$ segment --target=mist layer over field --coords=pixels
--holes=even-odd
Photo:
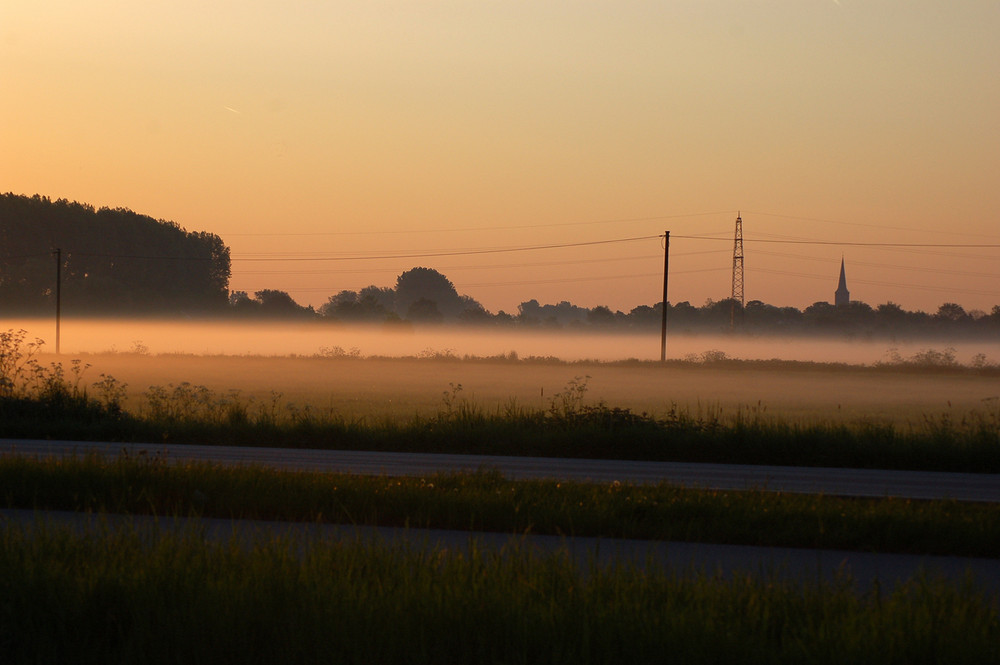
[[[232,391],[262,408],[312,408],[353,418],[408,418],[417,413],[431,415],[442,409],[446,397],[467,399],[491,411],[510,405],[546,409],[575,386],[585,386],[584,401],[664,415],[674,407],[702,414],[731,415],[738,410],[808,421],[853,421],[861,419],[915,423],[947,413],[957,418],[974,409],[996,409],[1000,393],[996,372],[946,372],[909,367],[878,369],[856,366],[875,362],[885,357],[888,342],[753,339],[734,336],[670,338],[668,354],[672,359],[719,349],[730,357],[836,361],[853,366],[709,363],[608,363],[627,358],[658,360],[659,338],[650,335],[490,334],[428,329],[407,334],[327,325],[162,323],[145,321],[101,323],[70,321],[63,327],[61,362],[80,357],[88,365],[84,386],[107,374],[128,385],[128,406],[140,408],[150,386],[203,385],[221,399]],[[957,361],[967,364],[973,353],[984,353],[993,364],[1000,354],[995,343],[955,344]],[[935,344],[896,344],[902,357]],[[32,335],[45,336],[52,324],[26,326]],[[38,358],[45,364],[58,358],[46,353]],[[465,355],[493,358],[486,361],[461,359]],[[533,362],[531,356],[563,359]]]
[[[430,327],[400,330],[380,326],[364,327],[339,325],[322,322],[301,323],[169,321],[142,320],[132,321],[63,320],[61,327],[61,351],[65,354],[127,352],[214,355],[317,355],[404,356],[465,355],[486,357],[514,352],[520,357],[553,357],[567,361],[584,360],[614,361],[627,359],[658,360],[660,356],[660,333],[607,334],[565,331],[482,330],[450,327]],[[699,335],[670,333],[667,344],[668,359],[681,359],[711,351],[722,351],[727,357],[742,359],[772,359],[859,364],[871,364],[888,359],[891,349],[904,358],[930,348],[953,348],[956,361],[968,365],[976,354],[984,354],[990,362],[1000,362],[1000,341],[946,341],[787,337],[759,337],[744,335]],[[48,352],[55,349],[55,323],[50,320],[0,320],[0,329],[26,329],[30,338],[43,338]]]

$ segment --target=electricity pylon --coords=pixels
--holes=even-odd
[[[742,324],[744,301],[744,259],[743,252],[742,219],[738,212],[735,225],[732,279],[731,308],[731,328],[735,328],[737,321],[737,301],[739,304],[739,319]]]

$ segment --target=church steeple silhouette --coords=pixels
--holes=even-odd
[[[845,270],[844,259],[842,256],[842,261],[838,287],[835,293],[835,306],[848,305],[850,302],[850,295],[846,283],[846,275]]]

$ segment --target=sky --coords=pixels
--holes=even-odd
[[[124,208],[221,236],[232,251],[232,290],[287,290],[299,303],[319,306],[340,290],[393,285],[398,274],[417,265],[437,269],[490,310],[513,312],[526,299],[628,310],[662,298],[663,233],[670,231],[669,300],[699,305],[731,296],[735,219],[743,218],[745,299],[801,308],[832,299],[843,258],[852,299],[933,312],[945,301],[988,312],[1000,302],[1000,76],[1000,2],[986,1],[773,0],[769,1],[342,0],[138,1],[3,0],[0,17],[0,191]]]

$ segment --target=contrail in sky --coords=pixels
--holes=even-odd
[[[228,106],[224,106],[225,109],[233,113],[240,114],[242,114],[242,112],[238,110]]]

